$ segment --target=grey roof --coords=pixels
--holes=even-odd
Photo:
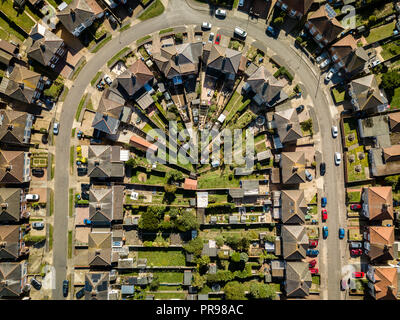
[[[149,92],[147,92],[141,96],[140,97],[136,99],[136,103],[144,110],[145,110],[149,107],[154,103],[154,101],[152,97]]]
[[[57,12],[57,16],[60,21],[69,32],[73,33],[76,28],[82,24],[95,18],[95,14],[92,9],[89,5],[85,0],[75,0],[71,3],[64,9],[58,13]]]
[[[0,263],[0,298],[9,297],[7,298],[13,297],[17,297],[21,295],[22,291],[21,285],[24,281],[22,277],[26,277],[27,267],[27,262],[15,263],[8,262]]]
[[[0,218],[0,222],[4,223],[5,222],[9,223],[12,222],[17,222],[20,220],[21,212],[21,189],[17,188],[0,188],[0,201],[1,205]]]
[[[281,230],[282,244],[283,252],[283,256],[285,260],[300,260],[306,258],[306,251],[308,247],[309,241],[306,231],[305,226],[295,225],[283,225]]]
[[[110,223],[114,220],[122,220],[123,216],[123,195],[124,186],[111,186],[113,187],[99,188],[91,188],[89,192],[89,219],[94,223],[100,223],[105,222]]]
[[[289,297],[305,297],[309,295],[309,290],[312,284],[311,274],[308,267],[308,263],[298,261],[294,262],[290,261],[286,265],[286,280],[285,285],[286,295]]]
[[[121,285],[121,294],[126,295],[130,295],[134,293],[134,285],[128,285],[125,284]]]
[[[198,300],[208,300],[208,294],[198,294]]]
[[[359,108],[356,109],[377,112],[376,108],[381,105],[388,103],[386,97],[382,95],[377,83],[374,73],[369,75],[350,81],[350,86],[353,91],[355,95],[355,100],[356,98]]]
[[[244,190],[242,188],[238,189],[240,188],[236,189],[229,189],[229,194],[231,197],[235,199],[236,198],[243,198],[244,194]]]
[[[301,224],[305,223],[305,215],[307,212],[307,204],[304,197],[304,190],[282,190],[281,198],[282,202],[282,222],[285,224]]]
[[[98,112],[112,117],[119,120],[122,120],[124,110],[125,100],[116,88],[111,87],[105,89],[102,94],[97,111]]]
[[[207,66],[224,73],[236,74],[238,72],[242,57],[242,53],[238,51],[218,45],[214,44],[211,48],[209,56],[207,62]]]
[[[31,129],[34,116],[30,114],[13,110],[0,110],[0,142],[5,143],[3,144],[21,145],[29,143],[31,133]]]
[[[202,254],[210,257],[216,257],[217,255],[217,247],[214,247],[210,248],[209,243],[208,241],[207,243],[203,245]]]
[[[258,195],[259,193],[259,181],[257,180],[241,180],[242,186],[243,191],[244,189],[244,196],[251,196]]]
[[[119,120],[107,115],[108,114],[103,114],[97,111],[93,120],[92,125],[93,128],[110,135],[114,135],[117,134],[120,122]]]
[[[303,136],[299,122],[298,116],[296,111],[294,108],[290,108],[283,111],[279,111],[274,113],[274,118],[278,133],[280,139],[282,143],[294,142],[303,137]]]
[[[306,182],[305,175],[305,152],[282,152],[281,155],[282,182],[285,184],[298,184]]]
[[[85,284],[84,288],[85,294],[85,300],[108,300],[109,280],[109,272],[90,272],[85,275]]]
[[[120,159],[120,154],[121,146],[92,145],[90,144],[88,155],[88,173],[89,177],[94,178],[122,178],[124,175],[124,163]]]
[[[191,284],[192,278],[192,271],[190,270],[185,270],[184,273],[184,279],[183,284],[187,286]]]
[[[0,225],[0,261],[8,261],[12,260],[14,261],[18,259],[20,251],[20,243],[21,229],[19,225]]]
[[[257,159],[258,161],[262,161],[268,159],[270,159],[272,157],[272,153],[270,149],[267,149],[267,150],[257,153]]]

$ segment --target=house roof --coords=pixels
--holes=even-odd
[[[109,278],[109,272],[89,272],[85,274],[85,283],[84,287],[85,295],[85,300],[108,300]]]
[[[112,252],[111,245],[111,240],[112,232],[96,233],[91,232],[89,235],[88,246],[88,262],[89,266],[94,267],[105,267],[111,265],[111,256]]]
[[[125,100],[116,89],[112,88],[107,88],[103,91],[98,107],[97,112],[101,113],[105,115],[108,115],[116,119],[121,120],[121,115],[124,108]]]
[[[303,137],[297,113],[294,108],[290,108],[282,111],[275,112],[274,119],[276,124],[279,137],[282,143],[286,143],[296,141]]]
[[[393,247],[394,241],[394,227],[371,226],[369,227],[370,245],[370,249],[368,254],[371,260],[380,260],[385,261],[394,259],[394,251]]]
[[[286,265],[286,280],[285,285],[286,295],[289,297],[305,297],[309,295],[309,289],[311,288],[312,282],[311,274],[309,270],[308,263],[299,261],[294,262],[289,260]]]
[[[42,25],[38,24],[31,30],[30,36],[33,41],[31,46],[27,49],[27,53],[28,57],[41,63],[42,65],[47,66],[60,47],[63,46],[64,42],[63,40]]]
[[[400,121],[400,112],[396,112],[392,113],[389,113],[388,115],[389,119],[390,129],[392,131],[399,131],[400,129],[400,125],[399,127]]]
[[[282,190],[281,196],[282,204],[282,222],[285,224],[301,224],[305,223],[305,215],[307,212],[307,203],[304,197],[304,190]]]
[[[306,251],[308,247],[309,241],[306,231],[305,226],[295,225],[283,225],[281,230],[282,244],[283,252],[283,256],[285,260],[300,260],[306,258]]]
[[[214,44],[211,48],[209,56],[207,62],[207,66],[220,71],[227,73],[235,74],[238,72],[242,57],[242,53],[238,51],[218,45]]]
[[[158,148],[158,146],[152,143],[141,137],[134,134],[133,134],[130,139],[130,143],[141,147],[144,149],[150,149],[156,152]]]
[[[108,114],[103,114],[97,111],[93,120],[92,125],[93,128],[110,135],[114,135],[117,134],[120,123],[121,122],[117,119],[107,115]]]
[[[369,220],[377,220],[394,219],[393,210],[393,206],[392,187],[388,186],[380,186],[378,187],[370,187],[366,189],[368,194],[368,198]]]
[[[330,17],[326,8],[326,5],[321,5],[318,10],[309,15],[308,22],[312,24],[316,28],[320,34],[330,42],[336,39],[337,37],[344,29],[340,22],[334,17]]]
[[[347,56],[357,48],[357,43],[352,34],[348,34],[348,35],[342,38],[333,44],[331,45],[330,50],[333,54],[335,54],[341,59],[345,58]]]
[[[0,188],[0,222],[17,222],[20,220],[21,210],[21,189],[17,188]]]
[[[94,178],[103,178],[124,177],[124,163],[120,160],[120,156],[121,146],[92,145],[90,144],[88,155],[88,173],[89,177]]]
[[[25,151],[10,151],[0,150],[0,183],[6,184],[7,183],[24,183],[24,163]]]
[[[31,129],[32,123],[32,116],[26,113],[12,110],[0,110],[0,142],[8,144],[22,144],[27,143],[23,140],[26,133],[26,129]],[[27,124],[28,116],[31,121],[29,128],[26,128]]]
[[[348,72],[350,73],[358,71],[362,71],[365,67],[370,58],[364,48],[360,47],[357,47],[357,48],[344,58],[344,63]]]
[[[241,180],[241,183],[244,194],[244,196],[255,196],[259,195],[259,180]]]
[[[192,271],[190,270],[184,270],[184,279],[183,284],[186,285],[190,285],[192,280]]]
[[[17,260],[19,256],[19,251],[20,229],[20,225],[0,225],[0,260]]]
[[[258,161],[262,161],[268,159],[270,159],[272,157],[272,153],[270,149],[267,149],[267,150],[260,152],[257,153],[257,159]]]
[[[0,298],[7,297],[18,297],[22,292],[21,283],[23,274],[22,270],[26,268],[26,262],[17,263],[9,262],[0,263]]]
[[[252,91],[262,98],[264,102],[269,103],[273,100],[277,98],[284,86],[283,80],[278,80],[271,74],[267,70],[264,66],[260,66],[247,80],[247,84],[251,87]]]
[[[387,99],[380,94],[380,90],[378,84],[374,75],[370,73],[370,75],[360,78],[351,81],[350,85],[353,90],[361,110],[367,110],[375,108],[380,105],[387,103]]]
[[[124,186],[111,186],[113,187],[99,188],[91,188],[89,192],[89,219],[94,223],[100,223],[104,222],[109,223],[114,220],[122,220],[123,216],[123,195]]]
[[[11,55],[15,54],[17,49],[17,47],[9,42],[4,40],[0,39],[0,50],[1,50]]]
[[[398,160],[398,158],[396,158],[400,156],[400,144],[396,145],[392,145],[391,147],[383,148],[383,153],[385,161],[385,162],[389,161]]]
[[[295,10],[303,15],[306,13],[307,13],[314,1],[315,0],[281,0],[281,2],[287,5],[289,10]]]
[[[395,300],[397,295],[398,289],[398,277],[397,268],[381,267],[375,267],[374,272],[375,284],[374,282],[375,295],[376,300]]]
[[[197,190],[197,180],[188,178],[185,178],[185,179],[184,183],[183,188],[187,190]]]
[[[281,155],[282,180],[283,184],[299,184],[305,182],[305,152],[282,152]]]

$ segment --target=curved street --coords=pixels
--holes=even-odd
[[[345,200],[343,164],[339,166],[334,166],[334,151],[342,151],[340,136],[334,140],[331,135],[331,125],[338,125],[339,115],[331,100],[330,94],[324,85],[318,69],[298,50],[293,47],[293,39],[285,37],[281,31],[281,38],[274,39],[265,34],[265,21],[258,23],[236,16],[229,12],[227,18],[223,20],[215,18],[210,11],[195,10],[184,0],[170,0],[163,14],[155,18],[136,24],[107,43],[94,57],[90,58],[79,74],[68,94],[62,106],[59,135],[56,139],[55,193],[53,263],[56,270],[56,288],[53,292],[53,299],[63,299],[62,292],[62,281],[67,278],[68,229],[69,159],[71,132],[76,111],[81,98],[87,86],[102,66],[120,50],[146,35],[165,28],[181,25],[200,24],[204,21],[209,21],[215,26],[220,27],[224,33],[232,32],[236,25],[247,30],[249,37],[256,39],[260,46],[270,49],[279,54],[286,65],[295,72],[306,92],[312,98],[316,117],[318,122],[319,132],[315,135],[316,147],[322,153],[322,161],[326,161],[326,173],[323,178],[322,193],[327,197],[329,217],[327,224],[330,231],[330,235],[327,240],[320,240],[321,299],[343,299],[344,296],[340,290],[341,269],[345,250],[345,240],[338,240],[338,227],[345,227]]]

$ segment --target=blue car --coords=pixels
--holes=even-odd
[[[322,197],[321,200],[321,206],[324,207],[326,206],[327,202],[327,201],[326,197]]]
[[[63,296],[66,297],[68,296],[69,285],[69,281],[68,280],[64,280],[63,283],[62,289],[63,293]]]
[[[308,256],[317,256],[319,254],[319,250],[313,249],[307,249],[306,254]]]
[[[277,31],[273,28],[274,27],[268,26],[266,30],[267,32],[268,33],[272,35],[274,37],[278,36],[277,35]]]
[[[339,228],[339,239],[343,239],[345,235],[345,231],[344,228]]]
[[[328,227],[327,226],[323,226],[323,237],[325,240],[328,236]]]

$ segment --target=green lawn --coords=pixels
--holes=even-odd
[[[121,56],[129,50],[131,49],[128,47],[126,47],[121,50],[115,55],[107,62],[107,66],[109,67],[115,63]]]
[[[13,38],[13,37],[17,38],[20,42],[23,42],[25,39],[24,35],[23,35],[16,30],[11,27],[6,20],[4,20],[1,16],[0,19],[0,38],[4,40],[9,40]]]
[[[349,147],[355,144],[358,144],[357,124],[357,122],[353,119],[347,119],[345,120],[344,121],[344,129],[345,137],[346,147]],[[354,140],[352,141],[349,140],[348,137],[350,134],[354,134]]]
[[[159,31],[159,35],[160,35],[171,32],[175,29],[173,28],[166,28],[168,29],[163,29]]]
[[[173,299],[185,299],[186,295],[185,293],[177,292],[171,293],[157,292],[155,293],[151,293],[154,295],[154,299],[166,300]]]
[[[29,34],[31,29],[35,24],[35,20],[34,22],[25,12],[19,13],[13,8],[13,1],[9,0],[4,0],[0,2],[0,11],[1,11],[12,21],[26,32]]]
[[[163,177],[157,175],[153,175],[148,173],[144,173],[140,171],[137,171],[136,174],[131,177],[131,183],[137,183],[155,185],[165,185],[167,181],[166,180],[165,176]],[[146,177],[145,181],[140,180],[139,177],[143,177],[145,176]]]
[[[98,52],[98,51],[112,39],[112,36],[110,35],[108,36],[97,45],[91,52],[94,53]]]
[[[236,112],[240,107],[244,101],[244,97],[241,95],[236,91],[235,91],[228,103],[225,109],[224,114],[226,114],[226,118],[225,123],[228,123],[231,119],[236,113]]]
[[[385,60],[390,59],[400,54],[400,40],[397,40],[383,45],[381,46],[383,50],[382,50],[381,54],[382,56]]]
[[[98,71],[95,76],[91,81],[91,85],[94,86],[95,86],[97,82],[100,78],[102,74],[102,71]]]
[[[147,264],[157,266],[185,266],[185,256],[182,251],[173,250],[167,250],[163,251],[138,251],[138,259],[147,258]]]
[[[395,27],[395,21],[392,22],[387,24],[370,30],[370,33],[366,39],[368,43],[372,43],[385,38],[391,35],[392,35],[393,31]]]
[[[394,96],[393,96],[391,101],[390,104],[390,108],[400,108],[400,88],[396,88],[394,92]]]
[[[154,277],[155,276],[158,276],[160,283],[182,283],[183,281],[183,272],[153,272]]]
[[[146,10],[146,11],[141,14],[138,18],[143,21],[160,15],[164,12],[165,9],[163,5],[160,0],[155,0]]]
[[[363,146],[360,146],[348,152],[347,153],[347,172],[348,182],[352,182],[361,180],[365,180],[367,178],[364,169],[369,167],[368,162],[368,153],[365,153],[364,150]],[[365,156],[364,159],[360,160],[357,155],[359,152],[363,152]],[[350,154],[355,156],[355,161],[351,163],[350,164],[349,158]],[[363,167],[362,168],[360,172],[356,172],[355,170],[355,166],[360,165]]]
[[[356,202],[360,202],[361,200],[361,192],[359,191],[349,191],[351,192],[347,192],[348,200],[349,198],[348,202],[354,203]]]
[[[77,109],[75,117],[76,121],[79,121],[81,111],[82,111],[83,106],[86,99],[87,94],[85,94],[81,99]]]
[[[123,26],[119,29],[119,32],[123,32],[129,29],[131,25],[131,23],[129,23]]]
[[[149,35],[147,35],[137,40],[136,43],[139,44],[151,38],[151,36]]]
[[[336,104],[340,103],[344,101],[346,92],[345,88],[337,86],[337,87],[332,88],[332,93]]]

